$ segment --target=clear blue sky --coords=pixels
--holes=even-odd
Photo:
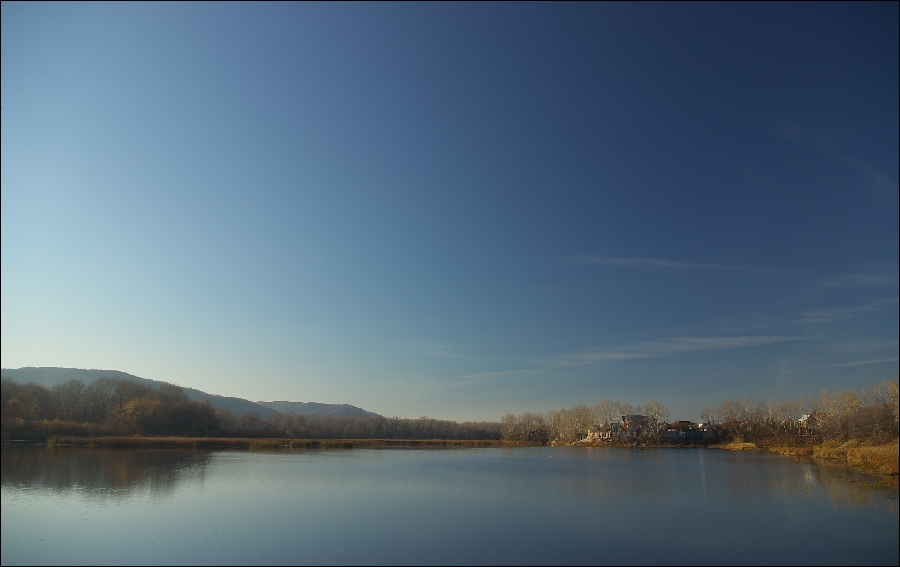
[[[771,401],[837,389],[866,387],[898,375],[898,171],[900,167],[898,3],[854,4],[306,4],[52,4],[3,2],[2,21],[2,365],[114,369],[229,396],[352,404],[386,415],[496,420],[505,412],[543,411],[607,397],[636,404],[653,398],[668,404],[674,418],[697,419],[703,407],[745,395]]]

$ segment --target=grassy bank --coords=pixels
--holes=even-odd
[[[108,436],[51,436],[46,438],[47,445],[113,448],[169,448],[202,449],[230,448],[239,449],[328,448],[430,447],[480,447],[525,446],[529,443],[492,440],[391,439],[311,439],[196,437]],[[739,441],[710,447],[731,450],[751,450],[784,455],[836,460],[858,469],[897,478],[900,467],[900,439],[895,439],[891,444],[877,444],[854,441],[842,442],[828,441],[817,444],[753,443]],[[578,446],[617,446],[614,444],[597,442]],[[634,447],[634,444],[622,444],[621,447]]]
[[[180,437],[111,436],[99,437],[54,436],[47,438],[47,445],[61,445],[112,448],[173,448],[196,449],[228,448],[245,449],[319,448],[366,448],[389,447],[488,447],[502,445],[501,441],[481,440],[431,440],[409,439],[292,439],[270,438],[204,438]]]
[[[811,454],[806,455],[815,458],[837,460],[848,464],[859,469],[886,475],[897,476],[900,468],[900,443],[897,439],[892,443],[879,445],[869,444],[864,444],[854,441],[842,443],[831,441],[813,446]],[[765,447],[768,452],[782,454],[797,454],[791,452],[794,448],[782,446]]]
[[[897,477],[900,470],[900,439],[895,439],[892,443],[878,444],[855,441],[840,442],[834,441],[827,441],[816,444],[807,444],[751,443],[737,442],[715,446],[719,448],[733,450],[760,450],[774,454],[809,457],[820,459],[836,460],[858,469],[870,472]]]

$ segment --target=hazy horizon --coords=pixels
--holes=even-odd
[[[0,359],[3,368],[52,367],[116,370],[224,396],[353,405],[386,416],[495,421],[505,412],[546,411],[609,398],[638,405],[652,398],[668,405],[673,419],[698,419],[702,408],[746,395],[756,400],[806,399],[823,389],[866,388],[900,374],[900,247],[900,47],[897,3],[701,4],[63,4],[2,3],[0,162],[2,253],[0,257]]]

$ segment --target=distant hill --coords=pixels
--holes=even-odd
[[[50,388],[74,379],[82,380],[87,385],[99,377],[118,378],[134,381],[151,387],[157,382],[115,370],[102,370],[49,367],[26,367],[17,369],[1,369],[2,377],[9,377],[20,383],[35,383]]]
[[[311,402],[271,401],[273,402],[257,401],[256,404],[267,407],[284,414],[293,413],[307,415],[317,415],[337,417],[380,417],[380,415],[348,404],[327,404]]]
[[[36,383],[51,388],[56,385],[61,384],[73,379],[78,379],[88,384],[101,377],[124,379],[155,387],[159,381],[139,377],[121,371],[113,370],[83,369],[48,367],[26,367],[18,369],[1,369],[2,377],[9,377],[20,383]],[[233,413],[249,413],[256,412],[264,419],[273,413],[273,409],[258,405],[245,399],[221,396],[186,387],[182,387],[189,398],[193,401],[201,402],[208,399],[215,408],[230,408]]]
[[[250,413],[255,412],[265,419],[274,412],[341,417],[371,417],[379,415],[348,404],[331,404],[277,401],[256,403],[240,398],[221,396],[182,386],[185,392],[191,400],[201,402],[208,399],[215,408],[230,408],[233,413]],[[83,369],[48,367],[26,367],[17,369],[1,369],[0,375],[11,378],[19,383],[35,383],[50,388],[76,378],[87,384],[101,377],[125,379],[154,387],[159,381],[139,377],[120,371],[112,370]]]

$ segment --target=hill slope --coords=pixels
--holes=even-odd
[[[233,413],[258,413],[264,420],[274,412],[343,417],[370,417],[378,415],[347,404],[330,404],[276,401],[255,403],[241,398],[221,396],[182,386],[185,392],[192,401],[201,401],[208,400],[215,408],[230,408]],[[109,370],[43,367],[26,367],[17,369],[0,369],[3,378],[11,378],[19,383],[36,383],[49,388],[76,379],[88,384],[101,377],[125,379],[154,387],[159,381],[139,377],[117,370]]]
[[[292,413],[307,415],[317,415],[337,417],[380,417],[380,415],[348,404],[327,404],[311,402],[271,401],[273,402],[258,401],[255,403],[285,414]]]

